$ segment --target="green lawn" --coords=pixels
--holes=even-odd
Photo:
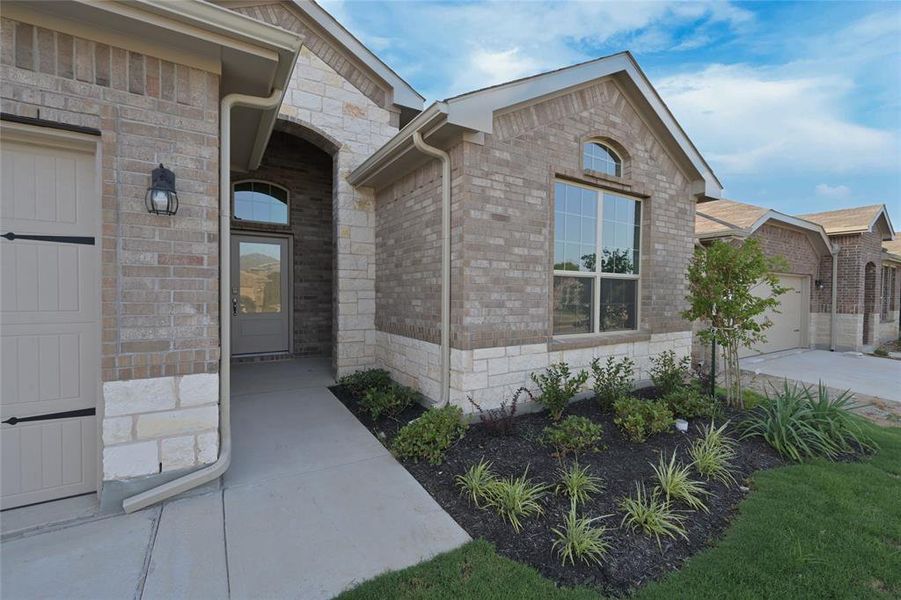
[[[901,597],[901,428],[885,429],[867,426],[881,451],[866,463],[840,464],[819,461],[758,473],[753,480],[754,491],[741,506],[738,518],[719,545],[694,557],[679,571],[633,595],[637,599],[704,598],[825,598],[884,599]],[[498,556],[487,542],[475,541],[459,549],[403,571],[385,574],[340,596],[345,600],[394,598],[403,599],[456,599],[460,598],[578,600],[598,597],[590,590],[559,589],[530,568]]]

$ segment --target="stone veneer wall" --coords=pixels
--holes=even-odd
[[[382,85],[370,77],[340,50],[301,19],[298,14],[280,3],[235,8],[238,12],[298,33],[303,37],[304,43],[280,111],[280,118],[292,123],[309,135],[308,139],[333,151],[333,212],[334,242],[336,246],[334,279],[336,308],[333,318],[333,339],[332,362],[338,376],[375,365],[375,226],[374,193],[369,189],[355,189],[347,181],[348,174],[398,131],[399,113],[389,107],[389,95]]]
[[[332,162],[330,156],[309,142],[281,131],[274,131],[259,169],[248,173],[232,173],[232,182],[251,178],[273,183],[289,189],[290,222],[289,226],[267,225],[241,221],[233,223],[233,231],[251,233],[267,232],[288,233],[293,236],[293,274],[291,284],[293,292],[293,354],[299,356],[330,356],[332,348],[333,275],[334,251],[332,217]]]
[[[451,402],[467,413],[475,410],[466,398],[471,397],[485,409],[497,407],[505,399],[509,400],[515,390],[524,387],[536,391],[529,375],[541,371],[551,364],[566,361],[574,371],[588,369],[594,357],[629,357],[636,363],[635,372],[636,383],[642,385],[650,382],[650,358],[666,350],[672,350],[680,357],[690,355],[692,340],[691,330],[650,335],[645,339],[608,345],[566,349],[557,349],[545,343],[469,349],[465,350],[451,348]],[[420,390],[431,402],[437,402],[440,397],[440,346],[434,343],[380,331],[377,333],[379,363],[391,372],[393,378],[400,383]]]
[[[218,309],[218,75],[28,24],[3,18],[0,57],[2,112],[101,130],[102,152],[102,307],[102,363],[103,396],[97,411],[104,416],[104,479],[145,475],[214,461],[219,447],[212,432],[217,427]],[[179,213],[174,217],[149,215],[143,204],[152,169],[162,162],[176,173],[180,202]]]

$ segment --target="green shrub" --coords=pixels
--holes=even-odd
[[[585,370],[573,376],[569,367],[564,361],[548,367],[543,374],[532,373],[531,378],[540,390],[540,395],[536,398],[537,402],[547,408],[554,422],[560,419],[567,404],[579,391],[587,380],[589,375]]]
[[[554,447],[556,454],[560,459],[571,453],[577,455],[589,451],[596,451],[603,434],[603,428],[586,417],[576,416],[570,416],[559,423],[546,427],[542,434],[542,441],[547,445]]]
[[[651,358],[652,366],[650,370],[651,379],[661,397],[670,394],[683,386],[690,375],[690,359],[687,355],[677,361],[675,351],[667,350]]]
[[[368,411],[373,421],[385,416],[397,416],[404,410],[415,403],[418,398],[418,393],[413,389],[393,383],[384,388],[374,387],[367,390],[360,401],[360,406]]]
[[[341,385],[348,388],[354,395],[360,395],[370,389],[386,389],[392,384],[389,372],[382,369],[368,369],[355,372],[340,378],[337,382]]]
[[[633,397],[629,397],[618,400],[614,405],[615,414],[614,423],[623,430],[624,434],[633,442],[644,442],[650,435],[665,431],[671,427],[674,422],[673,415],[665,402],[644,400]]]
[[[817,398],[813,399],[810,386],[790,385],[785,381],[782,390],[758,405],[740,425],[744,437],[760,436],[781,454],[795,461],[801,461],[807,458],[820,457],[834,459],[842,453],[854,450],[855,446],[871,448],[872,444],[859,427],[857,418],[850,411],[856,406],[852,403],[853,395],[847,391],[832,399],[824,385],[819,384]]]
[[[551,548],[556,549],[564,566],[568,560],[574,566],[576,557],[586,563],[592,563],[601,564],[603,558],[609,550],[610,545],[606,540],[607,527],[594,527],[594,523],[604,517],[589,518],[585,517],[579,517],[576,512],[576,503],[573,501],[569,512],[566,517],[562,529],[552,528],[555,538]]]
[[[628,525],[633,530],[639,529],[650,535],[654,535],[660,546],[660,536],[665,536],[675,539],[676,535],[688,539],[684,525],[684,517],[673,511],[669,502],[661,499],[657,490],[649,495],[643,484],[636,483],[636,493],[634,497],[627,497],[622,500],[620,507],[625,514],[620,526]]]
[[[884,348],[878,348],[873,351],[874,356],[875,355],[881,357],[888,357],[889,355],[889,351]]]
[[[722,408],[718,400],[703,393],[695,385],[685,385],[667,394],[663,399],[675,416],[687,419],[699,417],[713,418],[719,416],[722,412]]]
[[[428,410],[420,417],[404,426],[393,440],[392,449],[397,457],[416,461],[425,460],[432,464],[442,464],[447,450],[454,442],[463,437],[466,427],[462,420],[462,410],[458,407],[449,405],[441,408],[432,408]]]
[[[491,462],[485,462],[483,458],[477,465],[472,465],[463,475],[458,475],[455,479],[456,485],[461,488],[461,492],[468,496],[471,501],[478,507],[481,506],[480,501],[487,501],[489,496],[490,486],[497,480],[491,469]]]
[[[547,493],[549,485],[541,483],[534,483],[527,477],[528,467],[522,476],[514,478],[497,479],[489,486],[487,499],[490,506],[494,508],[501,517],[509,521],[517,533],[522,529],[522,524],[520,519],[543,514],[544,510],[541,504],[541,500]]]
[[[592,494],[599,493],[603,488],[602,480],[599,478],[590,474],[588,467],[581,467],[578,462],[574,462],[569,468],[561,468],[558,472],[560,480],[555,489],[556,493],[568,496],[574,504],[578,504],[583,503],[589,500]]]
[[[728,422],[717,428],[711,423],[700,428],[701,436],[694,440],[688,451],[693,461],[693,465],[698,472],[709,479],[715,479],[726,485],[735,484],[735,479],[732,473],[732,461],[735,456],[735,442],[726,436],[725,432]]]
[[[701,497],[709,495],[700,482],[691,479],[690,467],[676,463],[676,454],[674,451],[668,463],[661,454],[658,465],[652,465],[658,484],[658,488],[663,492],[667,501],[680,500],[695,510],[702,510],[709,512],[707,507]]]
[[[634,362],[626,356],[617,362],[612,356],[607,358],[606,363],[602,366],[599,358],[592,359],[591,370],[594,380],[593,390],[596,398],[604,410],[612,410],[614,403],[618,400],[629,395],[632,391],[634,376]]]

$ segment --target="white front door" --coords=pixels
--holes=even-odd
[[[2,456],[0,506],[4,509],[94,491],[97,485],[98,443],[96,409],[99,384],[99,232],[100,212],[93,144],[84,152],[76,145],[57,146],[18,130],[3,129],[2,182],[0,189],[0,263],[0,354],[2,365],[0,376],[0,452]]]
[[[233,355],[286,352],[290,351],[291,288],[289,243],[287,238],[261,235],[233,234],[231,238],[231,350]]]

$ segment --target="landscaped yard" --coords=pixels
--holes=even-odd
[[[333,390],[351,410],[392,449],[406,467],[477,542],[425,564],[366,583],[348,597],[595,597],[602,595],[737,597],[797,597],[814,591],[813,596],[854,597],[898,594],[901,547],[901,432],[868,426],[861,432],[857,419],[848,416],[844,400],[788,388],[750,413],[738,413],[705,396],[688,380],[687,365],[677,365],[658,356],[657,386],[630,395],[631,369],[612,363],[597,365],[592,375],[597,396],[566,405],[586,376],[556,365],[535,380],[541,392],[535,399],[550,410],[518,416],[510,408],[481,413],[481,423],[462,428],[458,408],[424,411],[411,403],[416,395],[378,375]],[[882,448],[872,457],[856,439],[871,436]],[[688,433],[675,432],[672,416],[690,417]],[[834,462],[821,460],[781,467],[809,455],[830,455]],[[754,415],[756,437],[741,436],[748,416]]]
[[[722,539],[687,562],[680,570],[636,592],[633,598],[898,598],[901,589],[901,430],[867,426],[867,431],[881,448],[877,454],[861,462],[841,463],[821,460],[758,472],[751,479],[752,492],[740,506],[737,517]],[[422,564],[369,581],[341,596],[345,600],[386,598],[413,599],[501,598],[581,600],[600,596],[595,590],[562,589],[530,568],[498,555],[486,541],[474,541],[466,546]]]

